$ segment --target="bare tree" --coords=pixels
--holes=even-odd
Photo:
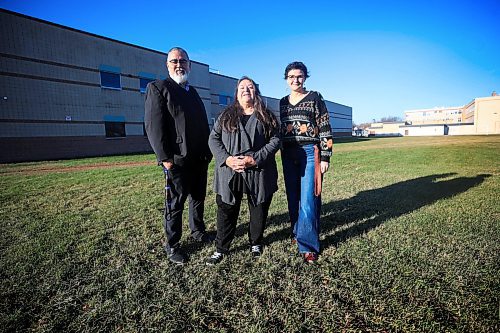
[[[385,117],[382,117],[380,120],[380,122],[399,122],[403,121],[401,117],[395,116],[389,116]]]

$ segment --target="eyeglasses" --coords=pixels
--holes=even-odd
[[[304,78],[304,76],[302,75],[294,76],[296,75],[288,75],[287,78],[291,80],[295,80],[295,79],[299,80],[303,80]]]
[[[171,63],[177,65],[179,62],[182,65],[184,65],[188,63],[188,60],[184,59],[172,59],[168,61]]]

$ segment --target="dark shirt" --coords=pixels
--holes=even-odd
[[[208,123],[206,113],[202,103],[200,106],[198,94],[193,87],[190,87],[188,91],[179,85],[173,84],[172,86],[176,88],[170,92],[178,99],[184,113],[185,123],[186,146],[188,155],[191,159],[206,154],[208,143]]]
[[[329,162],[332,152],[333,138],[332,136],[328,110],[324,101],[321,95],[314,91],[312,91],[295,105],[290,104],[288,96],[283,97],[280,101],[281,132],[283,147],[289,147],[299,145],[318,144],[320,148],[321,160]]]
[[[248,193],[248,190],[244,180],[241,174],[236,172],[231,181],[230,187],[233,191],[237,192]],[[247,115],[243,114],[240,118],[242,124],[244,128],[252,115]]]
[[[246,114],[242,115],[240,118],[241,123],[242,122],[243,127],[245,127],[248,121],[252,115],[244,115]]]
[[[208,145],[209,127],[204,105],[196,90],[192,86],[187,90],[174,82],[170,77],[165,80],[157,80],[148,84],[145,102],[145,128],[151,145],[160,163],[167,160],[172,159],[176,165],[183,165],[187,163],[197,163],[201,160],[210,162],[211,154]]]

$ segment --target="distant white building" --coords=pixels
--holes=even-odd
[[[441,124],[452,124],[461,123],[463,118],[462,115],[463,109],[463,105],[458,107],[438,107],[431,109],[425,109],[405,111],[405,122],[414,125]]]
[[[458,107],[446,107],[429,109],[411,110],[405,112],[406,125],[401,126],[401,133],[405,136],[453,135],[479,135],[500,134],[500,97],[494,91],[491,96],[487,97],[476,98],[466,105]]]
[[[410,110],[405,112],[405,122],[382,122],[372,123],[367,130],[370,136],[428,136],[451,135],[479,135],[500,134],[500,97],[494,92],[488,97],[476,98],[466,105],[457,107],[438,107],[430,109],[426,109]]]

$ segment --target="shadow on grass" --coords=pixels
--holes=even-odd
[[[388,220],[406,214],[442,199],[446,199],[464,192],[480,184],[491,175],[487,174],[481,174],[474,177],[460,177],[448,179],[456,173],[447,173],[421,177],[397,183],[381,188],[359,192],[355,197],[335,202],[328,203],[323,207],[322,228],[326,233],[340,226],[353,223],[350,227],[326,237],[323,243],[323,247],[335,246],[348,239],[367,232]]]
[[[440,200],[445,199],[464,192],[480,184],[491,175],[487,174],[481,174],[474,177],[460,177],[448,179],[457,173],[447,173],[421,177],[393,184],[379,188],[360,192],[355,196],[348,199],[323,203],[321,221],[321,232],[327,234],[340,227],[345,226],[345,228],[326,237],[322,242],[323,249],[332,246],[336,246],[350,238],[363,234],[392,218],[398,217]],[[269,217],[268,225],[283,225],[282,229],[266,235],[264,242],[268,244],[285,240],[290,238],[290,230],[288,214],[282,214]],[[248,227],[247,223],[238,225],[237,237],[245,234]],[[233,249],[235,251],[248,249],[241,246]]]

